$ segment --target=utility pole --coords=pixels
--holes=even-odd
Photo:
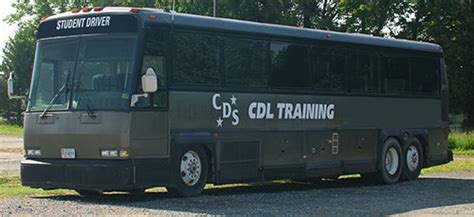
[[[172,9],[174,12],[175,10],[176,2],[175,1],[177,0],[173,0]]]
[[[216,1],[218,0],[213,0],[213,16],[216,17]]]

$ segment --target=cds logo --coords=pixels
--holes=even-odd
[[[240,121],[238,113],[239,113],[238,109],[237,108],[237,99],[233,94],[231,98],[228,99],[231,101],[222,101],[221,99],[221,95],[217,93],[212,96],[212,104],[213,108],[217,111],[221,111],[220,115],[216,121],[217,123],[217,127],[223,127],[224,121],[227,119],[231,119],[231,122],[233,126],[234,126],[238,125]]]

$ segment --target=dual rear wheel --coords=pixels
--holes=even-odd
[[[378,167],[379,169],[377,173],[368,174],[364,174],[363,178],[372,180],[374,179],[378,182],[386,184],[393,184],[402,179],[413,180],[419,177],[422,168],[423,154],[421,144],[417,138],[411,139],[407,147],[403,147],[397,139],[393,138],[388,138],[381,147],[380,158]]]

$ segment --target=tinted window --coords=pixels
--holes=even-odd
[[[174,82],[184,84],[220,84],[220,76],[218,70],[218,58],[219,54],[218,37],[214,36],[188,32],[177,32],[175,35],[175,52],[176,56],[175,61],[175,69],[173,78]]]
[[[121,109],[128,108],[129,104],[128,96],[131,91],[132,81],[133,65],[135,58],[135,52],[136,40],[133,38],[93,38],[83,39],[81,43],[81,50],[79,56],[76,72],[74,78],[74,86],[72,98],[72,109],[84,109],[88,108],[101,109]]]
[[[271,79],[272,86],[277,87],[289,87],[302,88],[309,87],[310,85],[309,67],[308,60],[308,51],[307,46],[285,43],[277,42],[271,44],[271,62],[272,66]]]
[[[167,90],[166,80],[167,80],[165,63],[166,46],[168,30],[163,28],[158,30],[149,29],[146,34],[141,74],[145,74],[147,69],[151,67],[154,69],[158,79],[158,91],[154,93],[150,93],[151,97],[141,97],[135,105],[137,107],[166,107],[168,102],[166,88]],[[141,82],[140,78],[138,84],[139,87],[138,91],[142,94]]]
[[[56,94],[58,95],[52,104],[50,110],[54,110],[67,109],[69,102],[69,90],[67,83],[71,81],[75,65],[75,60],[79,44],[79,40],[69,40],[65,41],[60,40],[56,41],[40,41],[37,46],[35,67],[33,72],[32,89],[28,107],[29,110],[44,110],[50,103]]]
[[[166,83],[165,62],[164,60],[166,47],[165,42],[166,44],[166,38],[167,30],[164,29],[160,31],[156,30],[149,30],[146,35],[144,50],[144,54],[142,68],[142,73],[143,75],[148,67],[153,67],[158,76],[158,80],[160,89],[166,87]]]
[[[393,56],[391,57],[384,57],[382,60],[382,64],[384,69],[385,75],[385,91],[388,93],[405,93],[409,92],[409,65],[407,57],[399,57]]]
[[[351,88],[352,91],[371,92],[375,92],[379,90],[379,73],[377,65],[377,56],[367,53],[357,53],[357,55],[353,55],[351,59],[352,64],[351,71],[352,71]]]
[[[226,85],[235,86],[245,86],[258,87],[267,86],[268,80],[268,43],[263,41],[249,40],[233,39],[229,38],[224,41],[225,76]]]
[[[343,89],[346,60],[346,57],[342,50],[330,49],[314,49],[312,58],[313,66],[313,87],[317,89],[326,89],[339,90]]]
[[[438,95],[440,86],[440,64],[439,59],[434,58],[422,57],[413,57],[411,59],[412,73],[411,71],[412,77],[412,88],[413,92],[417,94],[430,95]]]

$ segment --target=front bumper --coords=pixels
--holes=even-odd
[[[21,180],[23,185],[36,188],[53,189],[61,188],[70,189],[97,190],[109,191],[116,190],[127,190],[153,187],[161,184],[165,184],[164,176],[165,171],[155,165],[161,162],[145,162],[130,160],[69,160],[47,159],[26,159],[21,161]]]

